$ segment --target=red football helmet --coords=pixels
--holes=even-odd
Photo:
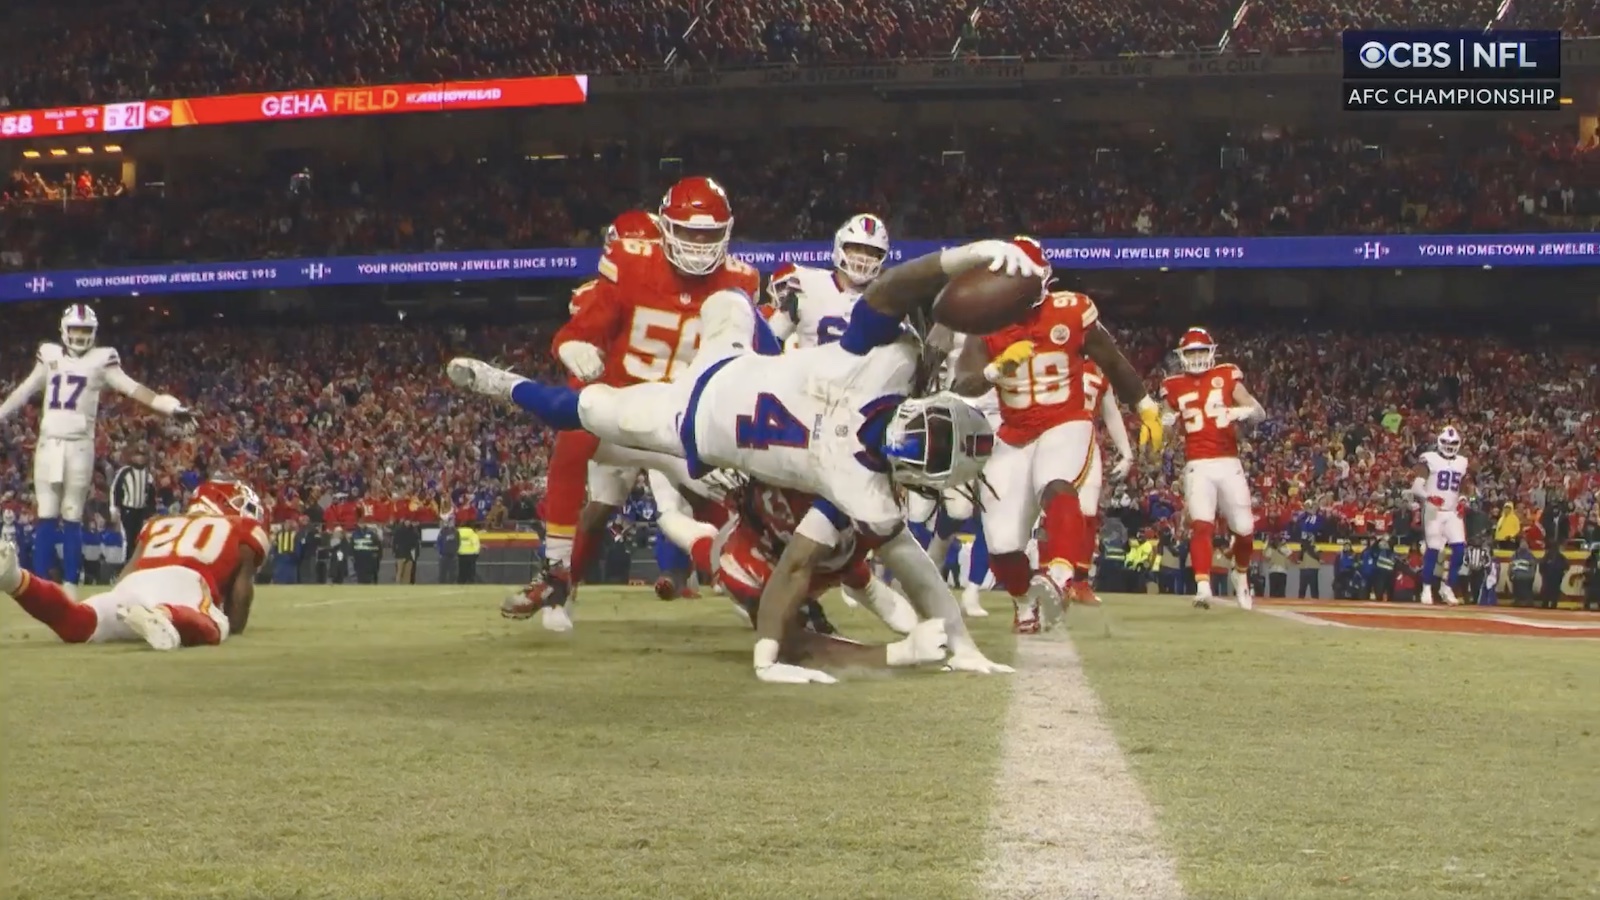
[[[187,511],[191,515],[196,514],[230,516],[242,516],[263,525],[268,524],[268,514],[265,506],[254,490],[246,483],[224,479],[213,479],[201,484],[190,499]]]
[[[1044,270],[1044,275],[1042,281],[1043,288],[1037,305],[1050,295],[1050,283],[1053,276],[1051,267],[1043,247],[1038,240],[1030,236],[1019,235],[1012,238],[1012,243],[1023,251],[1033,262]]]
[[[1215,365],[1216,343],[1207,330],[1199,327],[1192,327],[1184,333],[1177,346],[1177,352],[1185,370],[1192,374],[1199,374],[1208,371]]]
[[[620,214],[607,228],[604,236],[603,249],[608,249],[615,240],[622,239],[657,241],[661,240],[661,231],[654,215],[642,210],[629,210]]]
[[[667,258],[678,271],[691,275],[705,275],[714,271],[724,260],[731,237],[733,217],[726,192],[715,180],[702,176],[692,176],[680,180],[667,192],[662,201],[658,219]]]

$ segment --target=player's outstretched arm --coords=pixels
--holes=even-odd
[[[175,418],[190,417],[190,412],[177,398],[167,394],[158,394],[133,379],[118,365],[114,364],[105,369],[105,380],[107,385],[118,392],[163,415]]]
[[[1138,373],[1116,345],[1114,340],[1101,323],[1097,322],[1085,334],[1084,351],[1106,374],[1118,399],[1138,412],[1142,421],[1141,444],[1149,444],[1153,450],[1159,450],[1163,444],[1164,430],[1158,405],[1150,397]]]
[[[758,680],[783,683],[833,683],[836,679],[823,672],[781,662],[780,657],[785,645],[786,632],[797,625],[797,611],[809,595],[813,575],[818,564],[826,557],[829,547],[821,542],[797,533],[788,542],[763,589],[757,613],[757,640],[753,654],[753,663]]]
[[[1121,481],[1131,469],[1134,456],[1128,432],[1120,407],[1113,394],[1107,393],[1101,399],[1101,417],[1111,441],[1119,456],[1113,467],[1112,475],[1114,480]]]
[[[989,363],[987,347],[982,339],[974,336],[967,339],[955,362],[950,387],[953,392],[966,397],[978,397],[986,393],[992,386],[985,374],[985,366]]]
[[[253,603],[255,574],[261,561],[250,546],[241,545],[240,550],[241,557],[238,571],[229,590],[229,596],[224,611],[228,619],[230,637],[242,634],[246,628]]]
[[[4,422],[13,416],[37,394],[43,390],[47,377],[46,369],[42,361],[37,363],[28,376],[12,390],[0,406],[0,422]]]
[[[898,321],[916,309],[930,307],[940,290],[957,274],[985,265],[992,271],[1019,276],[1042,276],[1043,272],[1020,248],[1009,242],[996,240],[982,240],[958,247],[949,248],[911,260],[886,270],[867,287],[862,302],[874,310]]]

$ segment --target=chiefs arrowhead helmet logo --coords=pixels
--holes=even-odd
[[[153,103],[147,106],[146,113],[146,122],[153,124],[160,124],[165,122],[171,117],[171,112],[169,108],[163,105]]]

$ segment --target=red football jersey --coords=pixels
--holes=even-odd
[[[138,555],[132,566],[133,572],[175,566],[197,571],[208,583],[214,603],[223,601],[241,566],[241,546],[250,548],[258,564],[268,557],[268,538],[265,528],[254,520],[239,516],[193,515],[173,515],[152,519],[144,525],[137,539]]]
[[[1056,425],[1090,418],[1085,389],[1083,344],[1087,331],[1098,322],[1098,312],[1090,297],[1072,292],[1055,292],[1031,312],[1025,320],[982,338],[991,361],[1015,342],[1032,341],[1035,353],[1010,376],[1003,377],[995,384],[1000,402],[1001,424],[997,436],[1012,446],[1025,446]]]
[[[738,504],[739,528],[752,531],[753,543],[775,564],[816,498],[812,495],[800,491],[751,482],[741,491]],[[838,574],[851,567],[858,556],[863,558],[867,552],[863,542],[855,540],[853,532],[848,532],[833,552],[816,566],[817,576]]]
[[[667,260],[659,244],[650,240],[618,239],[602,255],[597,278],[581,300],[575,292],[573,318],[555,334],[553,349],[571,340],[585,341],[603,350],[607,367],[600,382],[615,386],[671,379],[692,364],[700,336],[699,310],[706,297],[719,290],[736,289],[753,298],[759,295],[760,277],[753,267],[729,255],[715,271],[703,276],[688,276],[677,271]]]
[[[1233,364],[1219,364],[1201,374],[1182,373],[1164,378],[1161,389],[1162,401],[1180,416],[1185,437],[1185,453],[1188,460],[1239,458],[1237,429],[1226,421],[1227,409],[1232,406],[1235,388],[1243,382],[1242,372]]]

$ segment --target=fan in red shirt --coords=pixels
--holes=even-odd
[[[1191,565],[1197,584],[1195,606],[1208,609],[1213,591],[1210,581],[1216,516],[1220,511],[1234,537],[1232,548],[1235,596],[1242,609],[1252,609],[1248,572],[1253,550],[1254,521],[1249,485],[1239,455],[1236,423],[1256,422],[1266,417],[1263,407],[1244,386],[1242,373],[1236,365],[1216,363],[1216,343],[1205,329],[1191,328],[1182,337],[1176,349],[1184,371],[1165,378],[1160,391],[1173,419],[1181,418],[1185,444],[1184,494],[1187,513],[1192,528]]]
[[[60,585],[20,570],[15,544],[0,542],[0,591],[13,596],[24,610],[69,643],[142,640],[155,650],[171,650],[181,646],[214,645],[245,630],[253,600],[254,574],[268,553],[264,505],[248,484],[215,480],[200,484],[186,514],[162,516],[148,521],[138,536],[134,553],[113,589],[80,602],[74,601]]]
[[[1040,614],[1060,609],[1065,599],[1087,604],[1099,603],[1088,583],[1076,573],[1088,567],[1093,546],[1080,496],[1095,459],[1095,428],[1086,390],[1085,362],[1093,358],[1122,401],[1137,406],[1145,425],[1141,438],[1159,448],[1161,427],[1157,406],[1147,395],[1140,378],[1100,323],[1094,301],[1081,293],[1049,290],[1049,270],[1042,247],[1034,239],[1019,237],[1014,240],[1046,273],[1044,293],[1025,319],[984,337],[966,341],[957,360],[953,391],[973,398],[995,388],[999,396],[1001,421],[993,453],[983,469],[983,481],[994,502],[985,496],[982,520],[994,577],[1014,599],[1014,630],[1034,634],[1041,628]],[[1028,561],[1026,548],[1042,512],[1045,535],[1038,548],[1042,571],[1035,572]]]
[[[657,238],[617,235],[603,250],[596,279],[575,292],[573,318],[553,337],[553,351],[579,383],[596,382],[618,387],[673,379],[691,366],[699,344],[701,303],[716,291],[733,289],[753,298],[759,295],[760,277],[749,264],[728,255],[733,216],[725,191],[712,179],[697,176],[682,179],[668,191],[653,222]],[[576,459],[586,450],[588,510],[573,487],[581,481],[553,461],[545,514],[557,529],[547,547],[548,571],[524,592],[502,604],[503,615],[524,619],[540,609],[545,627],[562,632],[572,628],[566,608],[576,572],[581,574],[598,542],[591,539],[627,497],[641,466],[637,452],[602,444],[583,432],[564,432],[559,441],[573,442]],[[662,510],[683,505],[658,495]],[[635,218],[630,230],[645,227]],[[560,460],[562,466],[577,466],[568,459]],[[676,481],[687,482],[686,468]]]

